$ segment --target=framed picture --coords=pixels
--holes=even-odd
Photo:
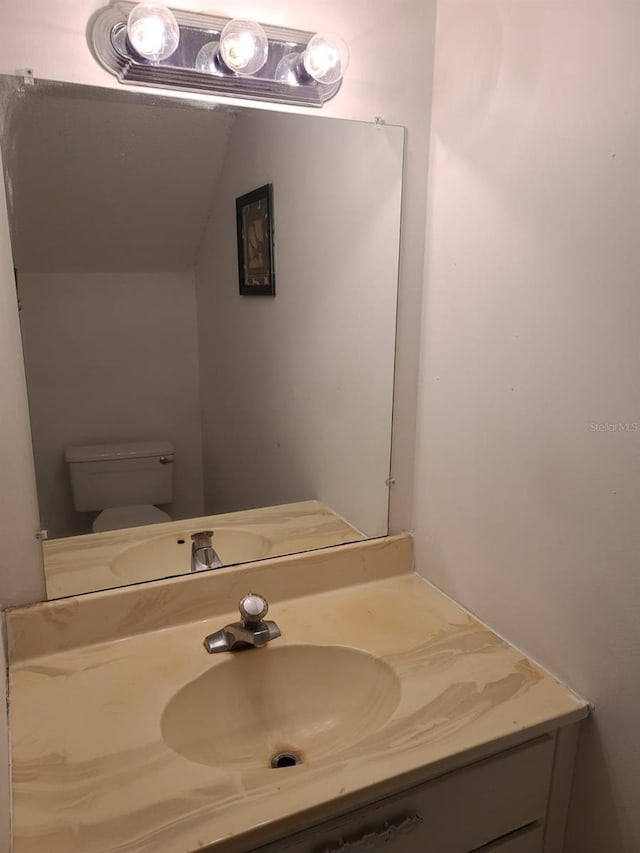
[[[236,199],[236,210],[238,255],[239,289],[241,295],[275,295],[275,286],[273,204],[273,184],[267,184]]]

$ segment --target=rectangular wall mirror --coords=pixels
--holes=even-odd
[[[403,128],[262,110],[234,109],[154,95],[3,77],[0,81],[2,100],[2,149],[30,409],[48,597],[53,598],[186,573],[206,567],[210,553],[195,561],[193,534],[213,530],[212,547],[225,565],[385,535],[387,530],[403,146]],[[260,208],[247,212],[244,245],[257,282],[271,230],[275,295],[239,293],[236,199],[264,186],[271,186],[271,218],[267,228]]]

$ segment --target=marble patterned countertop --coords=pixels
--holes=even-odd
[[[203,530],[215,530],[214,542],[225,564],[233,564],[249,560],[280,556],[351,542],[363,540],[367,537],[319,501],[306,501],[130,528],[43,541],[44,568],[48,599],[113,588],[190,572],[190,534]],[[144,544],[150,540],[160,540],[167,549],[172,547],[176,557],[169,555],[158,561],[157,553],[146,558],[139,547],[134,561],[126,563],[126,571],[119,570],[119,558],[131,549]],[[175,540],[184,543],[179,548],[175,546]],[[223,543],[222,550],[218,542],[221,538]]]
[[[318,552],[58,602],[8,611],[15,853],[187,853],[204,850],[241,853],[322,820],[583,718],[588,709],[582,700],[412,572],[411,537],[403,536],[332,548]],[[380,727],[290,769],[271,770],[267,763],[210,766],[184,757],[164,742],[162,724],[164,711],[180,689],[232,658],[268,661],[278,650],[303,644],[352,648],[377,658],[396,675],[400,689],[393,709]],[[204,635],[237,618],[235,603],[249,589],[266,595],[283,635],[264,649],[209,656],[202,646]],[[226,738],[223,725],[211,737]],[[230,731],[235,708],[228,707]]]

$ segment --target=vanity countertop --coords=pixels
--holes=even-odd
[[[581,719],[587,712],[586,703],[411,571],[411,539],[404,535],[185,578],[9,611],[11,724],[12,730],[15,853],[177,853],[204,850],[241,853],[321,820],[448,771]],[[237,618],[236,602],[249,588],[266,596],[283,635],[265,648],[241,652],[266,661],[279,649],[302,644],[349,647],[381,659],[399,677],[398,705],[380,729],[297,767],[273,770],[268,765],[211,767],[183,757],[165,743],[160,723],[163,712],[178,690],[212,668],[227,664],[232,654],[208,655],[201,644],[206,634]],[[225,730],[212,732],[212,737],[225,738]],[[180,615],[170,618],[172,602]]]
[[[210,529],[222,534],[245,533],[258,543],[255,558],[262,559],[316,549],[366,539],[365,535],[319,501],[311,500],[299,502],[95,533],[43,541],[44,568],[48,599],[107,589],[190,572],[189,537],[191,533]],[[151,539],[169,541],[172,534],[187,541],[180,549],[173,546],[176,558],[169,557],[170,568],[165,569],[157,559],[137,558],[124,574],[114,568],[114,561],[126,551]],[[245,558],[224,560],[230,564],[253,559],[253,555]],[[242,553],[242,547],[232,546],[232,553]]]

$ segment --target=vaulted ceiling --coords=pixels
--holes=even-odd
[[[173,271],[193,269],[235,118],[232,113],[194,107],[164,99],[126,98],[106,95],[96,99],[86,97],[79,88],[63,87],[29,94],[13,103],[5,128],[5,170],[8,174],[14,262],[19,271]]]

